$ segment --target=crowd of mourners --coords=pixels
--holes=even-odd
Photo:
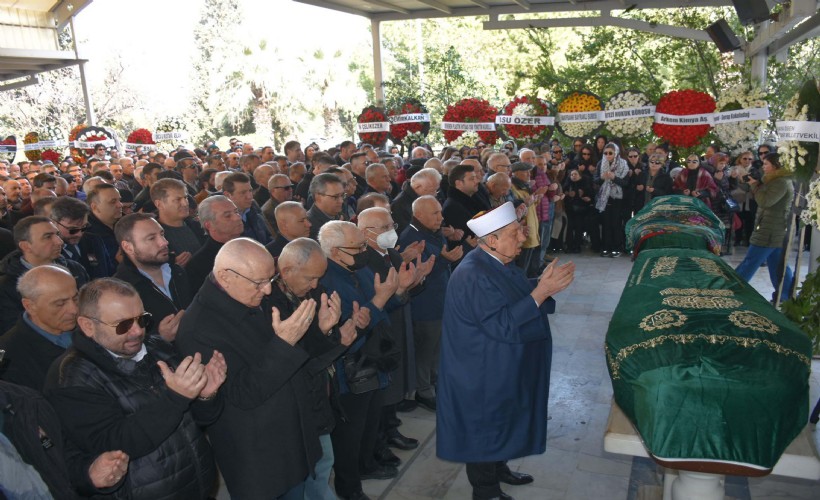
[[[362,480],[395,478],[401,461],[391,449],[413,450],[420,442],[402,433],[401,413],[419,407],[436,412],[436,383],[445,292],[451,272],[478,243],[466,222],[482,213],[512,201],[527,238],[514,262],[533,278],[558,254],[591,251],[610,258],[624,253],[624,224],[651,199],[670,193],[698,197],[727,224],[725,251],[750,244],[757,208],[753,188],[762,176],[762,161],[774,148],[766,144],[731,158],[714,146],[675,162],[667,145],[649,144],[643,151],[600,136],[590,144],[578,138],[565,150],[557,140],[520,149],[511,141],[498,150],[479,142],[475,147],[446,147],[436,155],[428,145],[414,144],[406,152],[347,141],[328,149],[287,141],[282,154],[233,139],[225,152],[212,142],[193,150],[180,147],[168,153],[146,147],[124,153],[100,145],[86,161],[0,163],[0,296],[1,402],[0,489],[10,496],[27,491],[49,492],[56,498],[204,499],[215,496],[219,472],[232,498],[364,499]],[[21,417],[36,403],[37,411],[31,422]]]

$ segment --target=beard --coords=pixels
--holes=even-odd
[[[135,251],[135,259],[137,264],[147,267],[159,267],[169,262],[169,252],[167,249],[160,252],[153,254],[144,253],[139,251]]]

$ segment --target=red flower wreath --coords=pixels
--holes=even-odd
[[[475,98],[465,98],[453,105],[448,107],[442,120],[444,122],[469,123],[480,122],[495,122],[495,118],[498,113],[497,108],[491,105],[488,101]],[[477,132],[480,139],[486,143],[493,144],[497,141],[498,135],[496,131],[480,131]],[[463,135],[464,131],[452,130],[443,130],[444,139],[449,143],[454,141]]]
[[[52,150],[44,150],[41,154],[41,159],[44,161],[50,161],[57,166],[62,160],[62,155],[58,151]]]
[[[80,124],[71,129],[69,136],[69,146],[70,155],[75,162],[79,163],[83,163],[87,161],[88,157],[83,151],[73,146],[74,141],[76,141],[78,136],[81,131],[87,128],[87,125],[83,124]]]
[[[17,148],[17,142],[15,136],[8,136],[0,142],[0,145],[5,146],[10,150],[7,152],[0,152],[0,159],[4,159],[10,162],[14,160],[16,154]]]
[[[152,133],[148,130],[144,128],[140,128],[131,132],[128,136],[126,140],[127,143],[136,144],[155,144]]]
[[[404,122],[406,123],[391,124],[390,129],[390,136],[396,142],[402,142],[408,133],[420,133],[426,137],[429,132],[430,122]],[[405,99],[401,105],[388,111],[388,116],[393,116],[407,114],[418,114],[427,113],[426,107],[417,100],[412,98]]]
[[[553,135],[554,126],[541,125],[539,126],[523,125],[500,125],[500,127],[506,135],[513,139],[520,145],[530,142],[543,142]],[[553,114],[550,109],[551,105],[547,102],[534,96],[521,96],[515,98],[506,105],[503,109],[502,114],[508,116],[513,115],[514,110],[520,105],[530,105],[534,113],[530,116],[550,116]]]
[[[689,115],[713,113],[717,107],[715,101],[709,94],[691,89],[668,92],[661,97],[656,107],[656,112],[672,115]],[[656,122],[653,125],[653,131],[659,137],[675,147],[689,148],[698,144],[709,132],[711,125],[670,125]]]
[[[363,109],[362,113],[358,116],[357,123],[387,122],[388,120],[386,114],[382,109],[375,106],[370,106]],[[362,141],[376,147],[380,147],[386,143],[388,136],[388,132],[373,132],[371,133],[359,133],[359,136]]]

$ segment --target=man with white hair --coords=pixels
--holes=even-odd
[[[261,203],[261,211],[267,225],[272,235],[275,235],[279,232],[275,218],[275,210],[279,204],[287,201],[291,201],[294,187],[289,177],[283,174],[275,174],[270,177],[266,183],[264,189],[269,193],[267,201]],[[266,165],[262,165],[256,171],[260,169]],[[264,188],[260,187],[260,190]]]
[[[412,204],[419,197],[429,195],[435,195],[441,182],[441,175],[436,169],[430,168],[424,168],[413,175],[408,183],[405,183],[400,194],[395,198],[391,204],[391,210],[393,218],[398,225],[397,231],[400,233],[410,224],[412,216]]]
[[[412,149],[411,155],[411,159],[429,159],[431,156],[430,152],[426,148],[419,146]]]
[[[187,273],[191,289],[195,294],[199,289],[212,269],[218,252],[226,242],[241,236],[244,229],[241,217],[234,203],[223,195],[214,195],[203,200],[198,207],[198,218],[208,236],[202,247],[192,256],[185,269]]]
[[[225,243],[217,255],[212,275],[207,278],[182,319],[177,336],[177,348],[185,355],[201,355],[204,362],[215,348],[223,354],[230,370],[220,391],[225,401],[222,415],[207,429],[215,455],[230,495],[235,498],[277,498],[284,495],[302,496],[305,482],[323,453],[314,420],[312,385],[308,365],[310,355],[297,345],[307,331],[317,313],[317,302],[311,298],[303,301],[287,319],[269,302],[276,275],[274,260],[261,244],[248,238],[238,238]]]

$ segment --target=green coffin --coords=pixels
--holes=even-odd
[[[663,248],[645,249],[639,253],[609,327],[605,346],[608,366],[617,403],[634,424],[650,454],[662,461],[718,461],[765,473],[773,467],[792,440],[800,433],[807,421],[811,345],[807,337],[742,279],[720,258],[709,252],[703,242],[701,248]]]

